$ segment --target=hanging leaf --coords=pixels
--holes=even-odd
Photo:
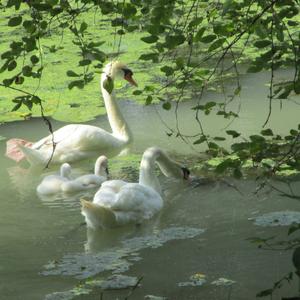
[[[208,35],[207,35],[203,37],[202,37],[200,41],[204,43],[210,43],[214,40],[216,39],[216,35],[212,34]]]
[[[213,51],[221,47],[226,40],[226,38],[221,38],[213,42],[210,46],[208,50],[209,52],[212,51]]]
[[[162,109],[169,110],[171,109],[171,104],[168,100],[167,102],[164,102],[162,106],[164,108]]]
[[[8,26],[14,27],[20,25],[22,22],[22,16],[15,16],[17,17],[13,17],[9,19]]]
[[[73,71],[71,70],[69,70],[66,72],[67,76],[72,77],[78,77],[81,75],[79,75]]]
[[[193,142],[193,144],[200,144],[206,141],[207,141],[207,137],[204,135],[203,134],[200,138]]]
[[[154,98],[150,95],[148,95],[146,99],[146,104],[145,102],[146,105],[150,105],[153,99]]]
[[[236,131],[232,130],[227,130],[226,132],[227,134],[233,136],[231,137],[236,138],[240,136],[241,134]]]
[[[75,87],[80,88],[78,89],[83,89],[84,87],[84,80],[75,80],[77,81],[73,81],[69,83],[68,88],[71,89]]]
[[[154,43],[158,40],[158,36],[152,35],[151,36],[143,37],[140,39],[146,43],[150,43],[148,44]]]
[[[174,69],[171,67],[167,66],[163,66],[161,69],[161,71],[165,73],[167,77],[168,76],[169,76],[173,74],[174,73]]]
[[[264,129],[266,130],[262,130],[261,133],[263,136],[273,136],[274,135],[272,130],[270,129]]]
[[[259,48],[263,48],[268,46],[272,44],[272,41],[270,40],[259,40],[255,42],[254,45],[255,47]]]
[[[103,88],[110,94],[111,94],[114,88],[114,83],[111,77],[107,76],[105,80],[103,82]]]

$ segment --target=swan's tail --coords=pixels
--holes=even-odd
[[[31,147],[33,143],[22,139],[13,138],[13,139],[8,140],[6,143],[6,153],[5,155],[11,159],[16,161],[17,162],[18,162],[25,158],[25,154],[20,150],[20,146],[29,147]]]
[[[19,148],[25,157],[31,165],[37,165],[46,163],[46,161],[45,159],[39,151],[28,147],[26,147],[22,145],[18,145]]]
[[[81,212],[84,217],[85,215],[87,226],[95,229],[100,227],[101,228],[109,228],[117,226],[116,218],[113,212],[109,209],[84,199],[80,199],[81,204],[82,206],[82,210]]]

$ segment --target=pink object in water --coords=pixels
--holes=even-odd
[[[31,148],[30,147],[34,144],[33,143],[22,139],[15,138],[8,140],[6,143],[7,146],[5,155],[11,159],[15,160],[17,162],[21,161],[25,156],[21,150],[19,149],[19,145],[20,145]]]

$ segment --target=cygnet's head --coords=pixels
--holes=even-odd
[[[109,175],[108,166],[108,160],[106,156],[103,155],[97,158],[95,165],[95,174],[100,176],[100,175],[108,177],[107,176]]]
[[[68,163],[64,163],[63,165],[62,163],[60,170],[60,174],[62,177],[69,178],[71,174],[71,167]]]
[[[132,79],[133,74],[132,70],[125,65],[124,63],[117,61],[112,61],[105,66],[103,71],[104,71],[105,74],[113,79],[113,80],[117,78],[122,78],[129,82],[131,85],[136,86],[137,86],[137,84],[133,78]]]

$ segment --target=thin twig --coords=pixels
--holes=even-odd
[[[124,299],[124,300],[128,300],[129,298],[133,293],[139,285],[142,280],[143,280],[143,276],[141,276],[137,281],[135,285],[133,286],[128,294]]]

